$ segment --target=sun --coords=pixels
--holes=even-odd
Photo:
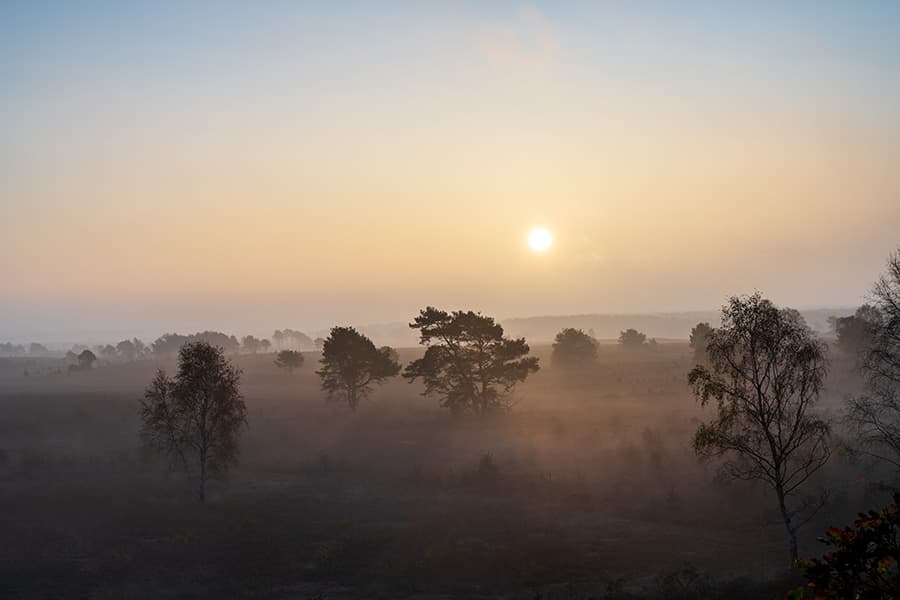
[[[552,244],[554,238],[548,229],[541,227],[536,227],[531,229],[528,235],[528,244],[532,251],[537,252],[544,252],[548,250]]]

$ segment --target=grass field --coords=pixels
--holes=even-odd
[[[174,473],[139,447],[137,401],[157,367],[174,368],[152,360],[101,366],[89,372],[57,372],[55,359],[0,359],[0,595],[15,597],[321,597],[545,597],[780,597],[787,558],[786,544],[772,498],[756,484],[717,482],[714,467],[697,463],[689,443],[702,414],[685,383],[692,357],[686,344],[671,343],[652,351],[627,352],[613,345],[601,346],[597,364],[576,374],[549,368],[549,347],[535,348],[544,368],[518,389],[513,411],[488,418],[451,416],[420,394],[421,388],[396,379],[376,391],[357,413],[323,399],[315,372],[317,356],[308,353],[304,367],[291,375],[274,367],[271,354],[234,357],[244,371],[243,390],[250,412],[239,465],[226,480],[212,483],[210,503],[196,503],[189,474]],[[801,553],[819,554],[816,538],[826,524],[844,521],[883,498],[869,490],[862,472],[839,452],[816,484],[830,489],[830,503],[802,532]],[[855,382],[833,375],[823,404],[834,411]],[[420,350],[400,350],[401,362],[417,356]]]

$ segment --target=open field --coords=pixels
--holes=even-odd
[[[692,357],[685,343],[632,352],[601,345],[598,363],[582,373],[550,369],[548,347],[535,348],[545,368],[518,388],[514,411],[488,418],[453,417],[419,394],[420,388],[397,379],[378,389],[357,413],[324,401],[315,372],[317,355],[308,353],[303,368],[291,375],[274,367],[271,354],[238,356],[249,413],[240,464],[225,481],[213,483],[208,505],[195,502],[191,480],[166,468],[139,447],[137,400],[157,367],[175,368],[152,360],[104,366],[85,373],[54,373],[54,359],[0,359],[0,512],[4,519],[0,552],[0,595],[19,597],[176,597],[192,596],[323,597],[590,597],[626,598],[633,593],[679,598],[674,589],[700,590],[689,567],[723,581],[745,576],[763,586],[737,585],[749,597],[777,597],[787,557],[785,538],[771,497],[754,484],[716,482],[713,467],[697,463],[689,444],[701,414],[685,382]],[[831,490],[831,503],[802,531],[801,552],[819,553],[815,539],[827,523],[840,522],[883,499],[868,490],[856,467],[837,455],[818,482]],[[823,403],[832,410],[855,383],[834,375]],[[399,351],[403,363],[420,353],[412,349]]]

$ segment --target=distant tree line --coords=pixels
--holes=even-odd
[[[275,330],[271,340],[250,335],[244,336],[239,340],[236,336],[216,331],[206,331],[189,334],[165,333],[148,345],[138,338],[125,339],[115,344],[102,344],[89,347],[83,344],[75,344],[65,355],[66,362],[70,365],[76,364],[78,355],[85,350],[91,350],[98,361],[121,361],[128,362],[149,358],[168,358],[176,356],[182,346],[195,342],[205,342],[223,349],[226,354],[253,354],[284,350],[301,351],[321,350],[324,342],[322,338],[313,339],[302,332],[289,329]],[[35,342],[27,345],[4,342],[0,344],[0,356],[15,357],[23,356],[42,357],[60,356],[61,352],[48,349],[45,345]]]

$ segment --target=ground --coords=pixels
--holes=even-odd
[[[596,597],[625,598],[638,594],[678,597],[665,586],[684,591],[740,578],[726,597],[779,597],[786,583],[787,544],[770,495],[758,485],[717,481],[713,465],[699,464],[690,447],[691,434],[704,414],[690,394],[685,377],[693,363],[686,344],[674,343],[632,353],[611,345],[602,347],[596,366],[572,373],[549,367],[549,347],[535,348],[545,368],[517,390],[517,404],[509,413],[485,418],[451,416],[420,394],[421,388],[397,379],[378,389],[356,413],[324,399],[318,388],[313,352],[293,375],[274,367],[272,354],[234,357],[244,371],[243,388],[249,410],[240,464],[224,481],[213,482],[208,504],[196,503],[191,474],[169,472],[158,458],[140,448],[136,402],[157,368],[174,369],[171,361],[100,365],[90,372],[58,372],[55,359],[0,359],[0,581],[0,597],[257,597],[288,598]],[[820,552],[816,539],[826,524],[846,522],[856,511],[879,502],[856,467],[840,453],[818,483],[830,488],[832,502],[803,531],[801,548],[807,555]],[[832,378],[824,408],[836,409],[851,383]],[[400,350],[403,363],[420,350]]]

